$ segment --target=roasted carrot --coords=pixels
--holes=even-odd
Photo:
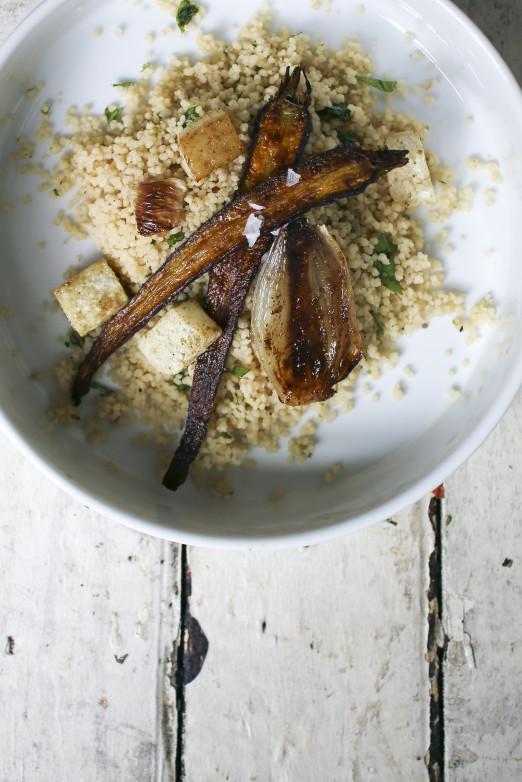
[[[210,272],[205,311],[222,328],[222,334],[196,361],[184,433],[163,481],[167,488],[174,490],[185,481],[190,465],[196,457],[205,437],[214,401],[243,304],[264,252],[270,248],[273,238],[270,234],[259,239],[251,249],[244,249],[215,265]],[[275,97],[261,109],[255,121],[251,146],[237,192],[245,193],[269,177],[295,164],[304,148],[309,135],[311,124],[308,108],[311,90],[305,74],[306,92],[300,97],[296,96],[301,74],[301,68],[295,68],[290,75],[288,70]]]

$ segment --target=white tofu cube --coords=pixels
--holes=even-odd
[[[387,147],[392,150],[401,149],[407,149],[409,161],[407,165],[392,171],[387,174],[392,199],[403,204],[407,207],[430,206],[436,202],[436,195],[431,179],[425,156],[422,142],[418,134],[412,131],[401,131],[389,135],[387,141]]]
[[[80,272],[53,291],[64,313],[73,328],[80,336],[84,336],[90,331],[103,324],[127,303],[128,297],[115,274],[104,257],[98,261]]]
[[[188,299],[164,314],[152,328],[139,337],[138,347],[149,363],[156,370],[167,375],[174,375],[186,368],[220,336],[222,330],[206,313],[196,300]]]
[[[223,167],[237,158],[243,151],[241,142],[228,114],[221,110],[213,110],[194,121],[183,130],[179,137],[179,145],[183,161],[188,171],[198,182],[218,168]]]

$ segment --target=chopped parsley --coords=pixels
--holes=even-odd
[[[449,526],[452,521],[452,516],[450,515],[449,514],[446,518],[446,526]]]
[[[233,403],[237,405],[238,403],[238,396],[236,393],[232,393],[231,396]]]
[[[169,236],[164,238],[164,240],[168,245],[172,246],[184,240],[185,236],[183,232],[177,232],[179,233],[172,234]]]
[[[336,131],[339,141],[343,144],[349,144],[356,143],[360,142],[360,136],[351,130],[345,131],[339,129]]]
[[[231,435],[225,432],[221,432],[221,437],[224,439],[228,440],[232,439]]]
[[[115,393],[115,389],[110,388],[103,384],[96,381],[91,381],[91,387],[99,392],[99,395],[104,397],[109,396]]]
[[[191,385],[181,382],[187,376],[187,372],[183,369],[181,372],[171,378],[169,382],[170,385],[175,387],[180,393],[185,393],[191,389]],[[179,376],[179,381],[175,379]]]
[[[397,86],[397,81],[388,81],[369,77],[356,75],[356,79],[360,82],[365,83],[381,91],[386,93],[390,93],[394,91]]]
[[[223,53],[225,57],[227,57],[229,56],[228,47],[224,47],[223,49]]]
[[[141,69],[141,72],[149,68],[151,68],[151,63],[149,62],[145,62],[147,63],[144,63]]]
[[[236,366],[232,368],[225,368],[225,372],[241,378],[251,371],[249,370],[251,369],[239,366]]]
[[[53,190],[53,194],[57,197],[59,197],[59,193],[57,189],[55,187]]]
[[[150,243],[151,245],[155,245],[155,239],[152,239]]]
[[[511,568],[513,564],[513,560],[509,558],[505,558],[502,564],[502,567],[506,567]]]
[[[390,242],[383,233],[381,234],[373,254],[379,254],[384,253],[390,262],[386,264],[378,260],[374,261],[374,266],[377,270],[380,278],[383,285],[393,292],[402,295],[403,291],[400,283],[395,276],[395,264],[393,255],[398,246]]]
[[[68,337],[68,341],[64,343],[66,347],[74,346],[82,348],[84,343],[84,338],[80,337],[74,330],[70,330]]]
[[[341,103],[335,103],[330,107],[326,107],[321,109],[317,112],[319,116],[323,119],[339,119],[343,121],[349,121],[351,116],[351,111],[345,104]]]
[[[186,27],[199,10],[198,6],[194,5],[188,0],[181,0],[176,16],[176,21],[181,32],[184,32]]]
[[[134,82],[132,81],[127,81],[129,82],[115,83],[111,85],[114,87],[129,87],[134,85]]]
[[[188,374],[186,370],[181,370],[180,372],[173,376],[169,382],[170,385],[175,387],[180,393],[185,393],[191,389],[191,385],[182,382],[187,376]]]
[[[185,118],[182,124],[184,128],[188,126],[198,118],[197,110],[195,106],[191,106],[185,113]]]
[[[379,316],[380,315],[374,314],[373,317],[376,325],[377,331],[380,335],[384,334],[384,328],[381,320]],[[369,373],[371,372],[370,370]]]
[[[119,107],[111,111],[108,107],[105,110],[105,114],[107,123],[109,123],[120,118],[120,117],[123,112],[123,108]]]

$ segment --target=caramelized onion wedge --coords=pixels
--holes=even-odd
[[[270,234],[257,241],[251,249],[243,249],[218,263],[211,269],[205,307],[206,312],[222,329],[222,334],[196,361],[185,428],[181,440],[163,480],[163,485],[175,491],[186,479],[190,465],[196,457],[205,437],[214,401],[243,304],[264,252],[268,251],[273,240]],[[270,175],[286,169],[296,163],[308,139],[311,123],[308,109],[311,90],[310,85],[304,73],[306,91],[297,96],[302,69],[296,66],[290,74],[289,67],[277,93],[259,112],[254,125],[252,141],[239,186],[238,193],[244,193],[263,181]]]
[[[327,204],[340,198],[359,194],[383,174],[408,162],[407,151],[366,151],[357,145],[339,147],[317,155],[294,169],[300,177],[299,182],[291,187],[287,186],[287,171],[274,176],[232,201],[198,229],[187,241],[171,254],[157,272],[148,279],[129,302],[106,325],[80,366],[72,388],[72,398],[77,404],[89,389],[92,376],[108,357],[142,327],[181,290],[220,260],[245,247],[247,242],[243,232],[249,215],[252,211],[251,202],[263,208],[264,221],[260,234],[264,235],[315,207]]]
[[[175,178],[170,179],[140,184],[137,189],[135,204],[135,214],[138,231],[140,235],[146,236],[165,233],[181,223],[183,198],[187,188],[183,181]]]
[[[363,356],[362,341],[355,321],[352,290],[346,259],[339,246],[324,226],[312,226],[307,219],[299,219],[282,228],[261,268],[255,291],[252,312],[252,328],[253,346],[261,365],[275,389],[281,402],[294,406],[323,401],[334,395],[334,386],[348,375]]]

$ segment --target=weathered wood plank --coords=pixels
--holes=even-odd
[[[178,633],[179,612],[177,547],[146,536],[141,536],[86,509],[54,486],[1,436],[0,479],[2,502],[0,548],[0,592],[3,601],[0,616],[0,685],[2,696],[1,780],[80,779],[84,782],[173,779],[177,724],[174,689],[170,686],[170,658]]]
[[[443,559],[444,563],[444,626],[449,638],[444,676],[447,777],[452,782],[485,782],[522,779],[522,738],[520,729],[522,708],[522,533],[520,524],[522,504],[522,393],[484,446],[446,484],[446,508],[452,522],[445,527]]]
[[[424,756],[428,747],[429,686],[425,659],[427,628],[427,561],[432,539],[425,502],[396,517],[397,525],[385,523],[343,540],[299,550],[268,553],[228,553],[189,549],[188,559],[192,572],[191,613],[198,618],[210,644],[207,659],[200,676],[185,688],[185,769],[187,782],[209,779],[242,782],[249,780],[348,782],[352,780],[427,780]]]

